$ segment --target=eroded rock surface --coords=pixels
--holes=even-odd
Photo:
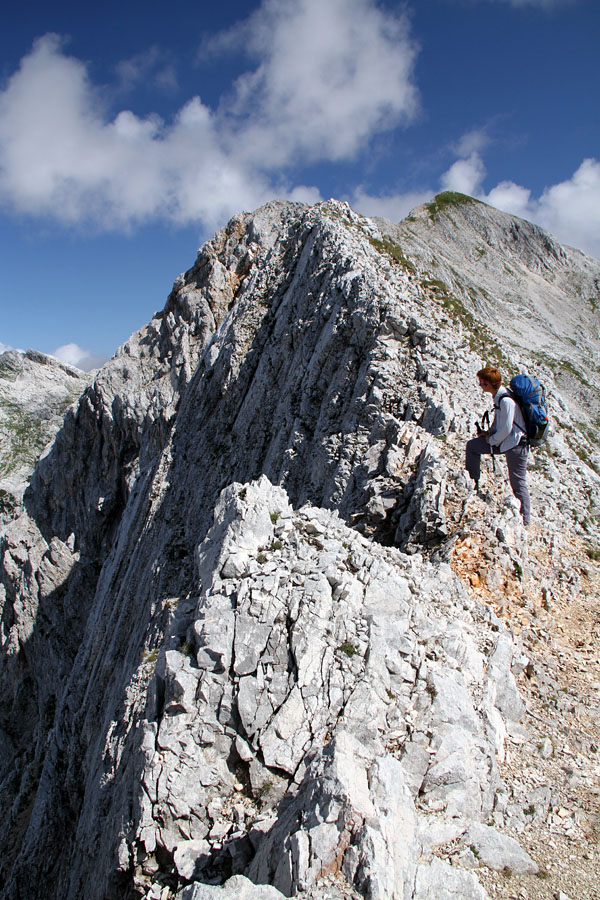
[[[0,897],[112,900],[216,897],[239,891],[250,898],[298,892],[309,897],[484,898],[474,849],[492,859],[526,859],[502,835],[519,817],[507,804],[500,771],[508,762],[507,743],[523,728],[527,709],[515,679],[531,665],[495,602],[519,585],[556,593],[549,569],[538,567],[510,495],[479,510],[461,466],[464,441],[482,406],[472,387],[485,349],[485,330],[453,318],[418,268],[402,255],[380,223],[355,215],[345,204],[273,204],[235,218],[200,250],[195,265],[177,280],[165,308],[96,375],[33,474],[22,514],[5,528],[0,572],[1,640],[0,800],[8,815],[1,845]],[[549,447],[530,472],[535,527],[544,522],[561,571],[570,571],[557,537],[568,532],[581,546],[598,536],[598,485],[591,435],[546,369],[555,427]],[[504,347],[515,369],[528,366],[528,355],[517,342]],[[440,858],[450,844],[455,867]]]

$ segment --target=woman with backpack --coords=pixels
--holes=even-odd
[[[524,415],[508,389],[502,386],[501,373],[496,367],[486,366],[477,373],[479,384],[484,393],[492,394],[494,406],[494,416],[491,427],[485,430],[477,426],[478,436],[467,442],[465,466],[479,491],[481,454],[502,454],[506,457],[510,484],[513,494],[519,502],[524,525],[530,525],[530,499],[526,481],[526,472],[529,446]]]

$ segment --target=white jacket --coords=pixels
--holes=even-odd
[[[518,405],[510,396],[507,388],[501,386],[493,397],[495,413],[493,422],[490,429],[489,442],[490,446],[497,448],[498,452],[503,453],[517,446],[526,435],[526,427],[523,415]]]

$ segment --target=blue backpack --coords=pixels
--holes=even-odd
[[[548,438],[549,425],[548,410],[544,387],[534,378],[525,374],[519,374],[511,379],[509,386],[509,394],[519,406],[525,419],[527,439],[529,446],[535,447],[540,445]]]

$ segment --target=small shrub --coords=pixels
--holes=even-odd
[[[258,799],[263,799],[268,792],[274,787],[274,781],[266,780],[263,784],[258,787],[254,792],[255,797]]]
[[[339,651],[345,653],[348,657],[352,657],[357,654],[357,650],[351,642],[345,641],[338,649]]]
[[[8,515],[13,513],[17,504],[15,498],[10,493],[3,489],[0,489],[0,514],[6,514]]]
[[[425,689],[429,696],[431,697],[432,701],[438,696],[438,692],[434,684],[430,682],[428,682]]]

